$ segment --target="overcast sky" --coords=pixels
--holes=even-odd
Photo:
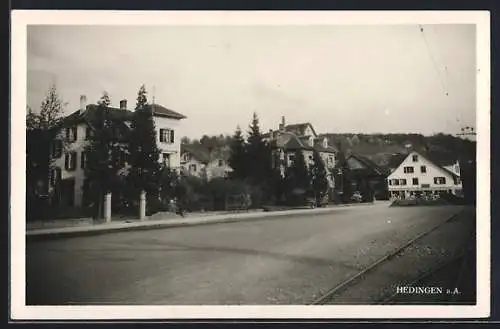
[[[55,82],[62,97],[68,104],[66,115],[78,109],[80,95],[85,94],[90,102],[96,102],[105,89],[110,95],[113,105],[118,106],[120,99],[127,99],[130,109],[134,107],[139,86],[145,84],[151,101],[154,88],[156,102],[189,117],[183,121],[183,135],[199,137],[203,134],[232,134],[238,124],[246,131],[255,110],[259,116],[262,130],[276,129],[283,114],[287,123],[312,122],[317,132],[394,133],[398,132],[431,134],[437,132],[455,133],[464,125],[475,126],[476,94],[475,68],[476,54],[474,25],[423,25],[423,34],[418,25],[368,26],[238,26],[233,27],[189,26],[54,26],[28,26],[28,105],[37,111],[50,84]]]

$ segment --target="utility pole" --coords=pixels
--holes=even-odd
[[[459,153],[460,173],[460,178],[462,182],[462,187],[466,203],[474,205],[476,204],[476,145],[475,139],[476,133],[473,127],[466,126],[461,128],[460,133],[455,134],[461,139],[461,145]]]

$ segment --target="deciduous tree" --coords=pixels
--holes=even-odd
[[[312,189],[317,203],[319,203],[324,196],[327,191],[328,185],[326,168],[323,160],[320,156],[319,152],[315,149],[313,152],[313,162],[310,166],[310,174]]]

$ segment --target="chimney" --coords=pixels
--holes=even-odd
[[[270,139],[271,141],[274,137],[273,134],[273,130],[271,129],[269,129],[269,133]]]
[[[279,124],[279,129],[280,131],[284,131],[285,129],[285,118],[286,117],[282,116],[282,121],[280,125]]]
[[[128,100],[124,99],[120,101],[120,109],[122,110],[126,110],[127,108],[127,101]]]
[[[81,95],[80,98],[80,113],[82,113],[86,110],[87,100],[87,99],[86,95]]]

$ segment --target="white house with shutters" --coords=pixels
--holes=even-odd
[[[49,194],[54,194],[55,198],[60,206],[80,206],[84,203],[85,167],[85,154],[84,150],[89,136],[94,131],[90,123],[97,110],[97,104],[87,104],[85,95],[80,97],[80,109],[65,117],[59,133],[60,139],[65,140],[65,148],[60,140],[56,140],[52,148],[52,154],[55,159],[54,167],[49,176]],[[157,104],[151,104],[156,129],[157,145],[160,151],[160,161],[169,167],[175,169],[180,169],[180,139],[181,121],[185,116]],[[123,137],[126,144],[126,135],[129,130],[133,112],[127,109],[127,100],[121,100],[119,108],[110,108],[110,116],[117,124],[116,134]],[[123,161],[125,166],[126,156],[124,154]]]
[[[445,192],[451,193],[457,195],[462,193],[462,186],[460,178],[460,169],[457,162],[450,166],[441,166],[419,152],[411,151],[403,160],[400,164],[387,178],[389,194],[391,198],[407,198],[412,196],[423,195],[429,196]]]

